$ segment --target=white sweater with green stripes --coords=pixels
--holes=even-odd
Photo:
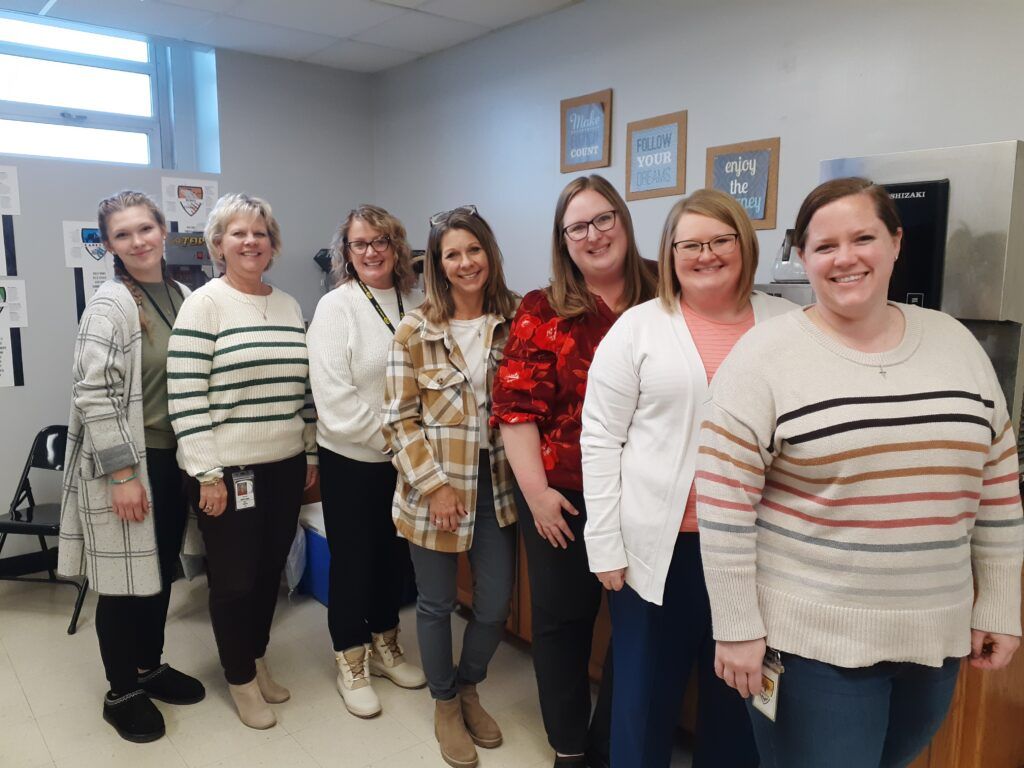
[[[192,477],[220,476],[223,467],[276,462],[305,451],[308,463],[316,464],[316,421],[308,379],[308,357],[301,309],[295,299],[276,288],[268,297],[243,294],[217,278],[195,292],[181,305],[169,343],[167,360],[169,412],[178,443],[178,463]]]

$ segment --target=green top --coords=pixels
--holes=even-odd
[[[168,402],[166,368],[168,343],[175,318],[183,300],[175,288],[161,283],[139,283],[143,302],[142,307],[148,322],[148,333],[142,333],[142,382],[145,442],[147,448],[175,449],[177,444],[168,413]]]

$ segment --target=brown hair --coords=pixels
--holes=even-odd
[[[349,212],[345,219],[339,226],[331,243],[332,266],[331,275],[337,287],[356,276],[347,252],[348,232],[353,222],[358,219],[390,238],[392,247],[396,257],[393,272],[394,283],[400,293],[407,294],[414,286],[416,279],[412,266],[411,248],[407,240],[406,230],[401,221],[382,208],[374,205],[362,204]]]
[[[741,271],[736,297],[737,305],[741,305],[749,296],[752,290],[759,258],[759,244],[748,214],[735,198],[719,190],[704,188],[696,191],[689,196],[678,201],[669,212],[663,228],[659,250],[659,266],[658,295],[666,309],[678,308],[676,302],[681,292],[681,286],[674,267],[673,241],[677,224],[682,216],[687,213],[702,215],[716,220],[736,231],[741,255]]]
[[[263,217],[272,248],[272,258],[266,269],[270,269],[282,246],[280,228],[269,203],[263,199],[242,193],[230,193],[221,197],[211,211],[204,231],[204,235],[211,258],[222,270],[226,272],[226,265],[220,245],[224,234],[231,221],[239,216]]]
[[[901,227],[901,221],[895,204],[885,188],[867,179],[859,177],[847,177],[830,180],[821,184],[809,193],[802,203],[797,215],[794,227],[794,243],[801,253],[805,247],[809,224],[815,213],[823,207],[848,196],[864,194],[873,202],[876,214],[883,223],[890,235],[896,236]]]
[[[625,287],[623,297],[628,308],[653,298],[656,293],[656,280],[644,265],[636,244],[631,216],[628,207],[613,185],[599,174],[575,178],[567,184],[560,194],[555,208],[552,245],[552,279],[545,292],[551,307],[559,317],[569,318],[596,311],[596,305],[593,295],[587,288],[582,274],[570,257],[563,232],[563,219],[567,208],[574,197],[585,190],[593,190],[605,198],[615,211],[619,224],[625,228],[627,243],[624,265]]]
[[[128,190],[124,190],[101,201],[98,206],[97,219],[98,226],[104,247],[111,253],[115,277],[121,281],[130,292],[138,308],[140,324],[144,332],[149,336],[150,330],[148,320],[143,309],[142,294],[137,282],[127,269],[123,261],[110,246],[109,231],[109,219],[113,215],[134,207],[140,206],[147,209],[155,222],[165,234],[167,229],[165,216],[153,199],[143,192]],[[161,258],[162,280],[183,297],[180,287],[171,277],[167,269],[166,258]]]
[[[424,268],[425,289],[426,299],[421,307],[423,315],[432,322],[439,323],[450,321],[454,313],[454,304],[450,292],[450,285],[446,279],[441,264],[443,238],[446,233],[455,229],[467,231],[476,238],[487,255],[489,272],[484,289],[484,312],[510,319],[514,316],[518,297],[507,288],[503,271],[503,258],[491,228],[481,216],[463,209],[455,209],[443,223],[432,226],[428,239]]]

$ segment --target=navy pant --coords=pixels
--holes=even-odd
[[[909,765],[931,740],[948,712],[961,661],[950,657],[939,669],[911,663],[883,662],[870,667],[848,669],[789,654],[782,654],[784,669],[780,682],[778,707],[774,724],[750,706],[750,714],[764,768],[865,768],[899,768]]]
[[[696,740],[693,768],[756,768],[759,758],[742,698],[715,675],[710,608],[703,574],[698,534],[681,532],[676,541],[661,606],[645,601],[628,585],[610,594],[615,682],[612,691],[611,765],[615,768],[666,768],[670,765],[674,725],[678,722],[690,673],[696,663],[699,695]]]

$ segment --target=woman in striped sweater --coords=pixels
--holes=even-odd
[[[281,248],[280,230],[268,204],[260,199],[234,193],[220,199],[211,214],[204,234],[211,253],[225,274],[196,291],[182,304],[170,341],[168,355],[169,410],[177,439],[179,462],[192,479],[190,487],[206,549],[210,589],[210,612],[221,662],[242,722],[253,728],[269,728],[277,722],[268,704],[288,700],[290,693],[272,679],[264,661],[284,563],[295,533],[303,489],[311,487],[317,476],[315,420],[309,386],[305,330],[300,307],[292,297],[264,283],[262,277]]]
[[[962,657],[981,670],[1005,667],[1019,645],[1022,526],[1016,446],[1002,391],[987,355],[966,328],[942,312],[887,302],[888,284],[902,237],[898,213],[884,189],[863,179],[838,179],[819,186],[805,200],[797,217],[794,237],[819,303],[760,325],[741,340],[717,374],[698,459],[697,485],[702,554],[716,641],[716,672],[744,696],[760,694],[766,646],[782,654],[775,722],[751,708],[755,736],[765,768],[906,766],[928,742],[946,714]]]

